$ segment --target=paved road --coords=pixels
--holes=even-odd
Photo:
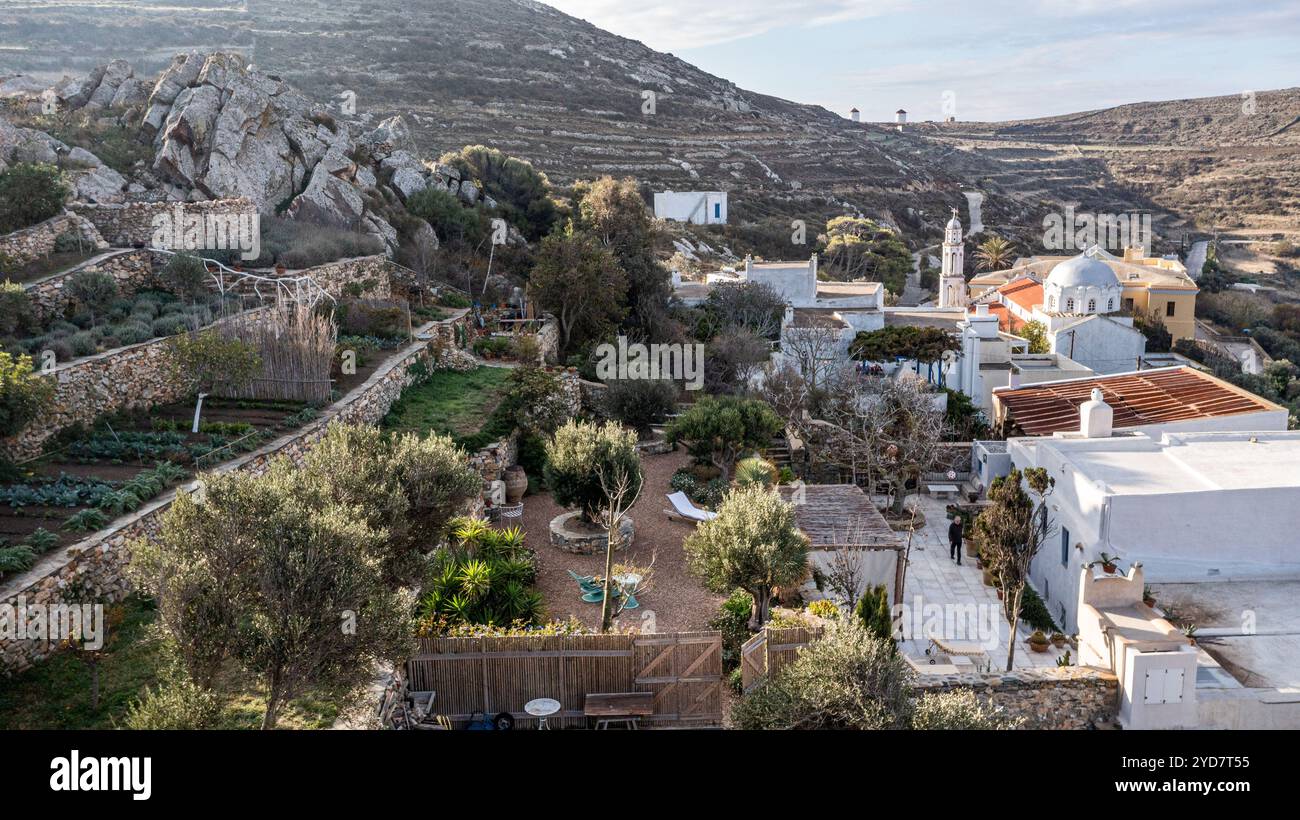
[[[967,234],[974,233],[981,233],[984,229],[984,225],[982,221],[982,203],[984,196],[982,193],[973,191],[963,191],[964,196],[967,197],[970,215],[970,224],[967,230]]]
[[[920,286],[919,266],[922,252],[912,252],[912,270],[908,273],[904,290],[899,299],[899,306],[917,306],[926,294]]]
[[[1186,265],[1189,276],[1194,280],[1198,279],[1202,272],[1202,269],[1207,257],[1208,247],[1208,240],[1194,242],[1187,256]]]

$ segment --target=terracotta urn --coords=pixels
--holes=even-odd
[[[506,496],[509,503],[516,503],[521,500],[528,487],[528,476],[522,467],[516,465],[505,469],[503,476],[506,487]]]

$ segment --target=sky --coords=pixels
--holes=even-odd
[[[866,121],[892,121],[895,109],[906,108],[912,121],[939,120],[949,113],[963,120],[1005,120],[1057,115],[1134,102],[1223,95],[1300,86],[1300,0],[916,0],[543,0],[562,11],[681,58],[744,89],[822,106],[845,116],[856,106]]]

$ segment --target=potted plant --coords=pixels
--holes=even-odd
[[[1117,563],[1119,557],[1102,552],[1098,560],[1088,563],[1089,568],[1100,565],[1103,571],[1107,574],[1115,574],[1118,568]]]
[[[1040,653],[1044,653],[1048,651],[1050,643],[1046,635],[1040,630],[1035,630],[1028,638],[1029,645],[1032,651]]]
[[[1066,636],[1058,631],[1051,634],[1050,639],[1053,646],[1058,649],[1063,648],[1067,642]]]
[[[1194,624],[1187,624],[1182,627],[1181,631],[1191,645],[1197,645],[1196,634],[1199,628]]]
[[[278,275],[284,275],[287,271],[286,265],[282,262],[277,262],[275,266],[275,270]]]
[[[1067,650],[1062,656],[1058,657],[1056,663],[1057,667],[1067,667],[1071,666],[1071,652]]]
[[[1143,594],[1143,603],[1150,608],[1154,608],[1156,601],[1155,595],[1150,585],[1144,585]]]
[[[994,586],[994,578],[991,570],[986,567],[982,567],[983,570],[982,575],[982,580],[985,586]]]

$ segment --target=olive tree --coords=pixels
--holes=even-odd
[[[1013,468],[1008,476],[997,478],[991,484],[987,495],[992,504],[983,510],[974,522],[973,536],[980,551],[981,559],[999,581],[1003,592],[1004,613],[1010,629],[1006,671],[1012,671],[1016,642],[1016,633],[1024,590],[1033,558],[1056,530],[1049,522],[1048,500],[1054,489],[1055,481],[1044,468],[1031,468],[1021,471]]]
[[[776,489],[755,484],[732,489],[722,500],[715,518],[701,523],[682,543],[690,569],[712,592],[727,593],[739,587],[750,593],[753,599],[750,626],[756,630],[767,621],[775,588],[799,583],[808,575],[808,538],[796,527],[793,506],[782,500]]]
[[[580,508],[583,521],[596,524],[600,512],[609,508],[611,479],[618,476],[625,496],[633,499],[639,493],[643,476],[636,447],[637,437],[635,432],[613,422],[600,425],[575,420],[571,420],[556,431],[552,439],[546,443],[545,481],[552,490],[555,501],[562,506]]]
[[[765,401],[725,396],[701,398],[667,427],[667,437],[671,442],[685,441],[694,452],[705,454],[722,473],[722,477],[728,481],[735,462],[748,453],[767,446],[784,425],[781,419]]]
[[[355,507],[330,503],[320,475],[280,459],[262,476],[234,473],[204,475],[202,503],[182,492],[162,518],[157,540],[143,539],[132,544],[132,571],[143,589],[157,596],[161,627],[179,650],[190,680],[210,689],[232,662],[263,689],[267,698],[261,728],[274,728],[286,703],[310,690],[343,693],[366,683],[375,664],[396,662],[409,647],[413,597],[386,584],[382,567],[387,532],[371,527]]]

